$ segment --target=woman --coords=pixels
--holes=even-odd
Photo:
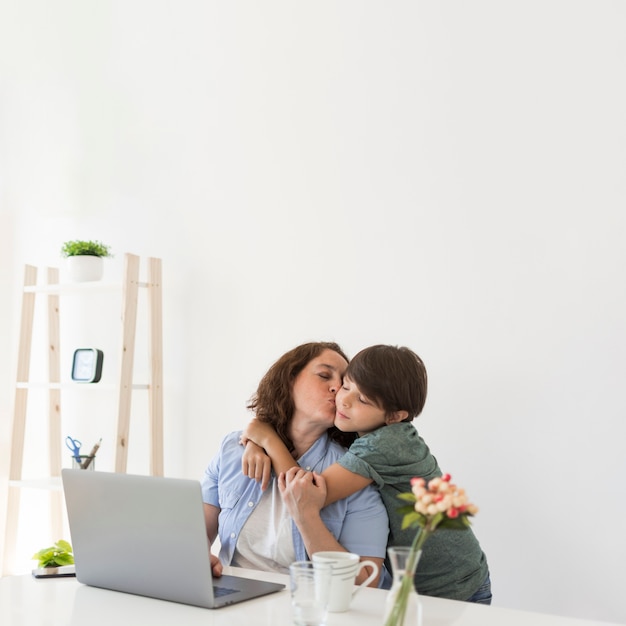
[[[211,554],[214,573],[219,576],[223,564],[286,573],[292,561],[308,559],[314,552],[325,550],[342,550],[356,553],[377,563],[381,573],[388,533],[388,519],[379,493],[371,486],[323,508],[318,500],[326,495],[306,488],[307,484],[314,484],[316,476],[345,453],[345,448],[332,438],[342,436],[333,426],[335,415],[335,396],[341,385],[348,359],[336,343],[317,342],[301,345],[284,354],[266,373],[248,406],[259,418],[272,424],[296,461],[307,472],[294,481],[270,479],[268,488],[263,491],[259,482],[244,475],[241,470],[244,447],[240,443],[241,432],[234,432],[224,437],[218,453],[206,470],[202,485],[207,534],[212,545],[219,535],[221,546],[219,558]],[[357,583],[369,575],[368,568],[363,568]]]

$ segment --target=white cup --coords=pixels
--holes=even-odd
[[[330,563],[332,567],[332,577],[328,610],[332,612],[342,612],[348,610],[352,599],[362,587],[366,586],[377,577],[379,570],[378,565],[372,561],[368,560],[361,561],[358,554],[340,551],[325,551],[312,554],[313,563]],[[359,585],[355,587],[355,580],[361,570],[365,566],[371,567],[373,571],[370,576]]]
[[[291,601],[294,624],[298,626],[324,626],[326,622],[332,571],[332,565],[325,562],[299,561],[290,564]]]

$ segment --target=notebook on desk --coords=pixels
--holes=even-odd
[[[226,575],[213,579],[210,565],[208,541],[205,525],[200,483],[193,480],[80,470],[62,469],[62,478],[75,563],[77,581],[88,585],[208,608],[217,608],[275,592],[285,587],[281,584]]]

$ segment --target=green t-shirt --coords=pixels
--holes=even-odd
[[[389,546],[411,545],[417,529],[401,530],[402,516],[397,509],[404,504],[397,496],[411,490],[410,480],[414,477],[422,477],[427,481],[442,474],[436,459],[411,423],[402,422],[382,427],[357,439],[343,457],[338,461],[341,466],[352,472],[371,479],[379,489],[389,517],[390,525]],[[425,541],[415,577],[417,591],[425,595],[461,600],[469,599],[483,583],[487,577],[488,569],[486,558],[474,534],[471,529],[461,530],[439,529]]]

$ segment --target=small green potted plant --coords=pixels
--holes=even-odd
[[[37,561],[38,568],[32,574],[38,577],[73,575],[74,571],[73,568],[74,562],[73,549],[70,543],[60,538],[53,546],[44,548],[35,553],[31,558]]]
[[[67,258],[67,267],[70,278],[76,282],[95,281],[102,279],[103,269],[103,259],[112,255],[108,246],[99,241],[83,240],[71,240],[66,242],[62,245],[61,252],[62,257]]]

